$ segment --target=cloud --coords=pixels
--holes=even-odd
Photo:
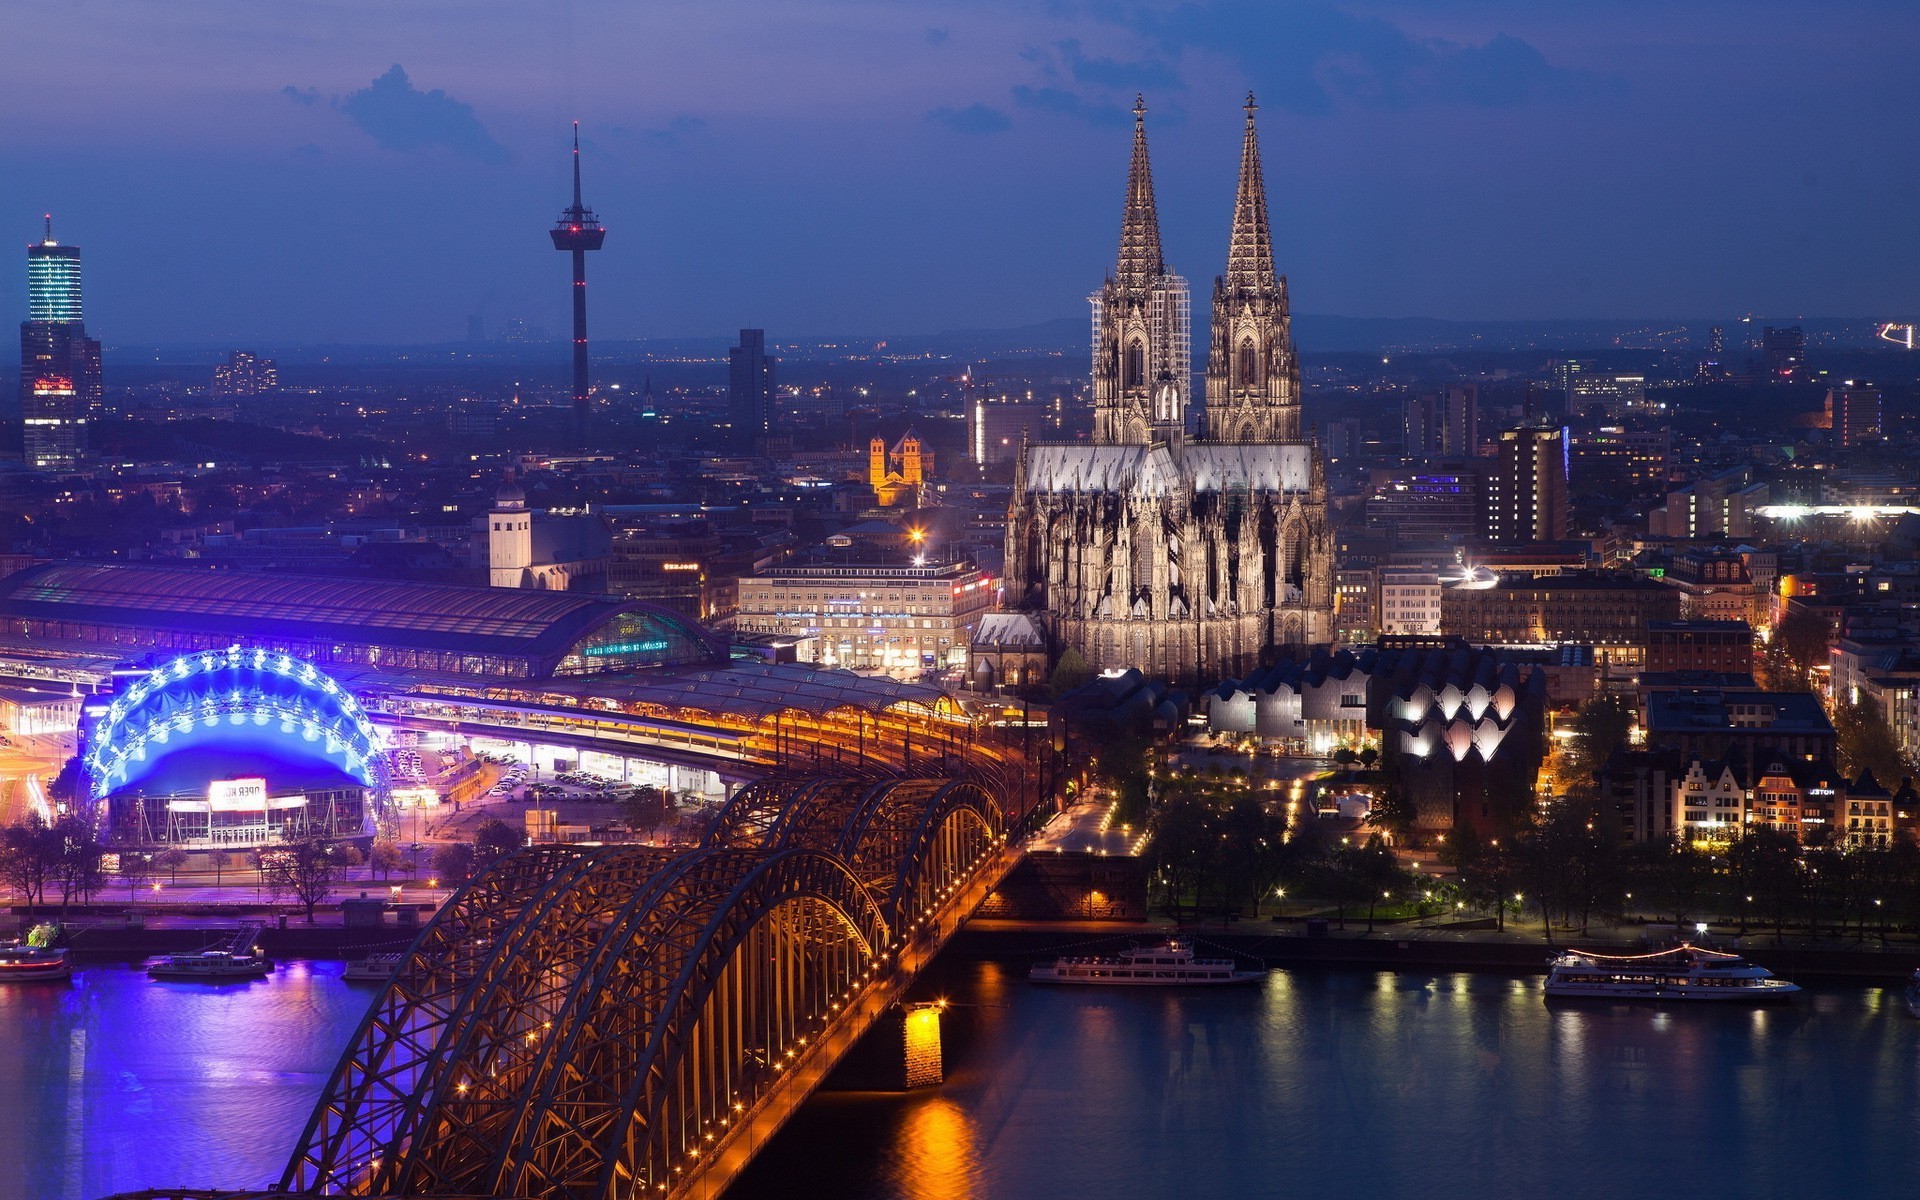
[[[976,135],[997,133],[1011,128],[1012,122],[1007,114],[996,108],[977,102],[962,109],[936,108],[926,113],[926,120],[942,125],[958,133]]]
[[[643,136],[649,140],[659,144],[675,144],[699,134],[706,129],[707,123],[704,119],[690,114],[678,114],[661,127],[643,131]]]
[[[413,86],[402,66],[396,64],[369,86],[335,100],[333,104],[381,146],[402,153],[416,153],[439,145],[462,157],[489,164],[503,163],[510,157],[479,120],[471,105],[454,99],[438,88],[424,93]]]
[[[942,26],[937,28],[928,28],[925,32],[925,42],[931,46],[939,46],[947,44],[951,39],[951,30]]]
[[[301,89],[292,85],[286,85],[281,92],[294,102],[304,106],[317,106],[322,98],[316,89]]]
[[[1084,55],[1081,43],[1075,39],[1059,42],[1057,46],[1061,58],[1075,82],[1122,91],[1184,90],[1187,85],[1173,65],[1163,61],[1123,61],[1110,58],[1089,58]]]
[[[1128,122],[1136,93],[1180,91],[1187,87],[1174,64],[1163,60],[1126,61],[1108,57],[1088,58],[1079,39],[1069,39],[1046,46],[1027,46],[1019,56],[1038,69],[1041,83],[1017,85],[1011,90],[1015,103],[1021,107],[1077,118],[1096,125],[1111,126]]]
[[[1059,87],[1017,85],[1010,90],[1017,105],[1034,110],[1079,118],[1098,125],[1121,125],[1131,119],[1130,108],[1118,102],[1088,96]]]
[[[1175,64],[1190,51],[1222,56],[1238,64],[1264,104],[1304,113],[1326,113],[1338,107],[1393,109],[1436,106],[1514,107],[1619,90],[1616,79],[1554,65],[1534,45],[1502,32],[1479,44],[1416,36],[1383,17],[1355,15],[1323,0],[1302,0],[1282,5],[1266,0],[1190,0],[1167,10],[1093,5],[1085,15],[1143,36],[1163,57],[1132,62],[1082,57],[1077,41],[1060,44],[1061,65],[1078,82],[1112,88],[1172,89],[1185,86]],[[1060,70],[1049,65],[1042,72],[1052,80]],[[1035,62],[1031,49],[1021,57]]]

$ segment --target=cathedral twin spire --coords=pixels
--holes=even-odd
[[[1095,437],[1098,442],[1182,442],[1189,380],[1189,301],[1185,282],[1168,270],[1164,259],[1145,130],[1145,103],[1137,97],[1131,161],[1116,271],[1095,301]],[[1284,280],[1276,274],[1256,121],[1257,103],[1249,96],[1226,273],[1216,280],[1207,376],[1207,440],[1242,442],[1290,441],[1299,438],[1297,365],[1291,344]]]

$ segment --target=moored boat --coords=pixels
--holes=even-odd
[[[1664,1001],[1753,1003],[1788,999],[1801,990],[1797,984],[1774,978],[1769,971],[1735,955],[1684,944],[1673,949],[1640,955],[1614,956],[1582,951],[1568,951],[1554,960],[1544,990],[1549,999],[1618,999]]]
[[[1256,983],[1266,977],[1266,969],[1245,970],[1229,959],[1198,959],[1190,940],[1172,939],[1155,945],[1136,946],[1116,956],[1066,956],[1031,966],[1029,977],[1033,982],[1133,986],[1176,986]]]
[[[1904,994],[1905,1003],[1910,1014],[1916,1018],[1920,1018],[1920,968],[1916,968],[1905,989]]]
[[[349,982],[362,982],[385,983],[391,979],[406,955],[402,953],[381,953],[348,962],[343,972],[343,979]]]
[[[227,983],[262,979],[273,972],[275,965],[269,958],[250,952],[237,953],[224,950],[211,950],[198,953],[163,956],[150,961],[147,966],[149,977],[155,980]]]
[[[19,942],[0,944],[0,983],[56,981],[70,979],[72,967],[65,949]]]

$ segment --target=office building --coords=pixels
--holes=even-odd
[[[759,447],[772,431],[777,417],[776,405],[775,360],[765,353],[765,331],[758,329],[741,329],[738,344],[729,350],[728,407],[734,444],[738,450],[751,451]]]
[[[1485,536],[1484,480],[1480,471],[1463,466],[1459,470],[1409,473],[1378,484],[1365,503],[1366,527],[1388,532],[1397,543],[1448,543],[1479,539]]]
[[[977,468],[1011,460],[1018,456],[1023,440],[1037,440],[1053,436],[1060,423],[1057,400],[1051,403],[1033,399],[1029,398],[1020,400],[979,396],[972,399],[967,408],[967,457]]]
[[[1485,524],[1489,539],[1496,543],[1548,542],[1566,538],[1569,519],[1566,430],[1562,427],[1505,429],[1499,436],[1497,464],[1489,477],[1486,493],[1487,515]]]
[[[1566,391],[1569,418],[1573,420],[1588,420],[1596,416],[1605,421],[1621,421],[1630,413],[1648,409],[1644,376],[1636,374],[1581,373],[1570,375]]]
[[[271,393],[278,390],[277,366],[274,360],[261,358],[247,351],[232,351],[226,363],[217,365],[214,370],[212,389],[214,395],[224,397],[253,396]]]
[[[1644,497],[1659,496],[1665,491],[1671,436],[1670,429],[1664,426],[1652,429],[1627,429],[1615,424],[1570,433],[1569,472],[1583,494]]]
[[[1799,325],[1778,329],[1769,326],[1764,329],[1762,342],[1764,366],[1767,376],[1776,382],[1802,379],[1806,373],[1805,338],[1803,329]]]
[[[1592,646],[1597,658],[1633,667],[1644,661],[1650,621],[1677,621],[1681,616],[1679,592],[1653,580],[1624,574],[1582,572],[1532,578],[1501,576],[1495,586],[1442,587],[1441,633],[1477,644],[1512,646]]]
[[[1732,675],[1750,674],[1753,668],[1753,629],[1743,620],[1684,620],[1680,621],[1648,621],[1647,648],[1644,671],[1653,674],[1692,672]]]
[[[43,240],[28,246],[29,319],[21,324],[21,365],[19,396],[23,427],[23,455],[28,468],[47,471],[74,471],[88,456],[88,424],[99,417],[103,400],[100,342],[87,336],[84,321],[80,248],[54,241],[49,216]]]
[[[1404,455],[1413,458],[1451,457],[1470,458],[1478,451],[1478,387],[1473,384],[1450,385],[1442,392],[1411,397],[1402,404]]]
[[[1873,385],[1849,382],[1843,386],[1829,388],[1825,404],[1826,424],[1831,431],[1833,444],[1842,448],[1853,448],[1881,443],[1883,436],[1883,399],[1881,390]]]
[[[1384,567],[1379,569],[1379,596],[1378,629],[1381,636],[1434,636],[1441,632],[1442,590],[1437,570],[1416,567]]]

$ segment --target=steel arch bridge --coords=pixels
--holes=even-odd
[[[499,861],[462,889],[426,927],[356,1033],[319,1101],[280,1183],[285,1192],[361,1196],[524,1196],[600,1199],[714,1194],[731,1179],[901,992],[1013,863],[1010,813],[979,783],[937,779],[768,779],[743,788],[722,811],[704,845],[683,853],[638,846],[529,848]]]

